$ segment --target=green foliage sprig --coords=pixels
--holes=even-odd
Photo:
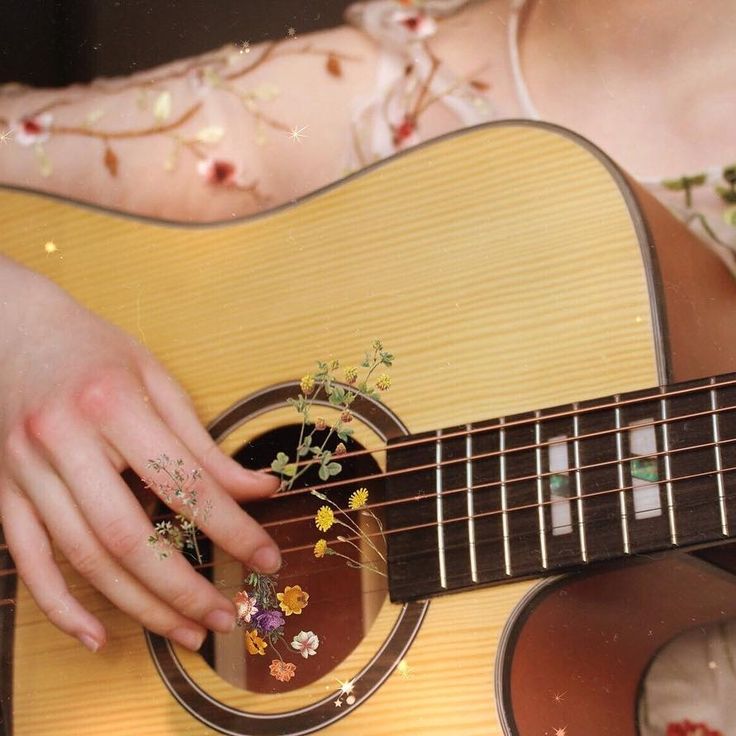
[[[326,481],[342,472],[342,465],[339,458],[346,453],[346,444],[354,432],[349,425],[353,418],[350,407],[358,396],[367,396],[380,400],[380,393],[390,389],[391,378],[385,371],[375,375],[380,368],[391,368],[395,357],[383,348],[381,340],[375,340],[358,368],[353,366],[346,366],[342,371],[342,381],[338,377],[340,363],[337,359],[327,362],[319,361],[315,372],[301,377],[299,396],[288,400],[301,417],[300,435],[293,456],[280,451],[270,468],[281,477],[282,490],[288,490],[311,467],[317,464],[319,480]],[[314,409],[315,400],[323,396],[339,414],[338,419],[330,424],[322,416],[315,416]],[[320,442],[318,432],[329,430]],[[328,445],[336,440],[337,444],[329,450]]]

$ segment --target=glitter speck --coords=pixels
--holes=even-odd
[[[402,659],[397,667],[397,671],[400,676],[406,678],[411,674],[411,669],[406,659]]]
[[[239,52],[242,54],[248,54],[250,51],[250,43],[247,41],[243,41],[239,46]]]
[[[340,685],[340,689],[343,694],[349,694],[353,692],[354,687],[354,683],[350,680],[344,682],[337,680]]]
[[[714,670],[716,670],[718,667],[717,663],[714,661],[709,661],[708,664],[709,669]]]
[[[554,729],[554,736],[566,736],[566,727],[562,727],[564,728],[560,728]]]
[[[296,31],[294,27],[290,27],[287,29],[287,33],[289,37],[294,38],[296,35]]]
[[[353,705],[354,704],[356,700],[355,696],[351,694],[352,695],[348,695],[346,699],[346,703],[349,705]]]
[[[300,143],[302,139],[307,137],[304,132],[308,126],[304,126],[300,128],[294,126],[290,133],[290,137],[292,141]]]
[[[57,251],[58,250],[56,244],[52,241],[48,241],[44,246],[45,251],[47,254],[51,254]]]

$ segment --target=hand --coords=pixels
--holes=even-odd
[[[234,605],[193,569],[179,552],[160,561],[146,542],[154,527],[119,473],[128,465],[138,476],[150,475],[146,461],[164,454],[183,461],[186,469],[202,468],[198,502],[212,505],[209,515],[197,519],[198,526],[220,547],[257,570],[271,573],[280,567],[280,552],[265,531],[235,502],[272,494],[278,485],[274,478],[247,470],[219,450],[202,427],[188,398],[152,355],[130,337],[86,310],[52,282],[0,256],[0,451],[0,508],[6,540],[19,572],[36,602],[54,624],[94,651],[106,643],[103,624],[71,595],[52,555],[52,541],[74,568],[118,607],[151,630],[194,650],[202,644],[206,628],[226,632],[234,628]],[[172,511],[182,510],[172,501]]]

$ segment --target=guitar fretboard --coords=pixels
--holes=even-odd
[[[393,601],[414,600],[460,589],[537,576],[631,555],[706,545],[736,536],[736,373],[709,379],[630,393],[401,438],[388,447],[388,497],[399,501],[388,507],[389,590]]]

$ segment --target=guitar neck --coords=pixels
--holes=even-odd
[[[736,535],[736,373],[619,395],[401,438],[389,445],[387,482],[391,502],[387,516],[390,594],[394,601],[417,600],[450,591],[561,572],[591,563],[671,549],[686,549],[720,542]]]

